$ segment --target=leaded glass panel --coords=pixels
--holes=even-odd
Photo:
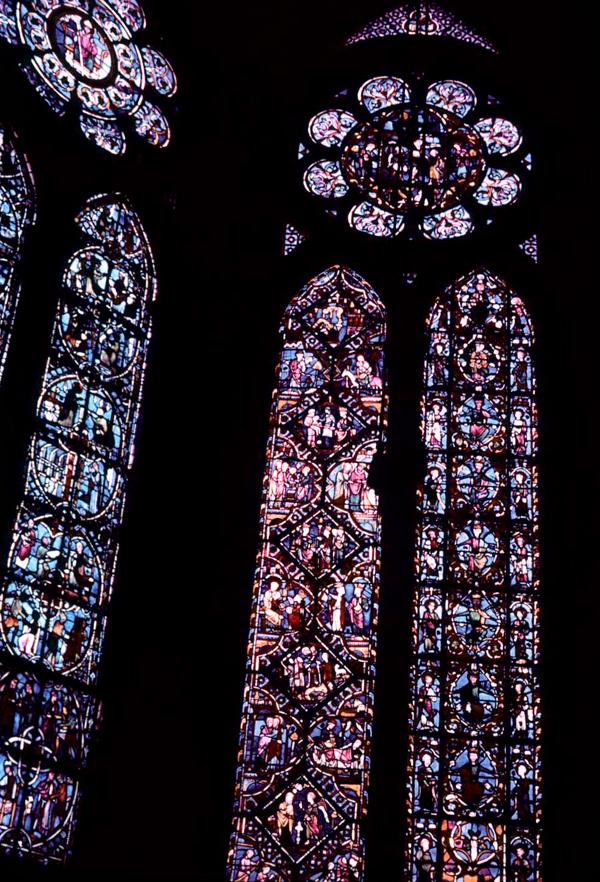
[[[100,720],[100,705],[95,688],[117,555],[117,531],[121,522],[139,412],[150,333],[150,305],[156,290],[152,255],[142,225],[126,199],[118,194],[90,198],[76,219],[84,245],[68,260],[37,406],[34,432],[29,449],[23,497],[16,515],[0,600],[0,783],[3,796],[0,812],[0,849],[15,855],[32,855],[46,863],[62,863],[70,852],[79,796],[81,771],[89,749],[90,734]]]
[[[337,266],[319,274],[301,290],[288,307],[281,329],[283,344],[273,399],[261,513],[261,535],[253,598],[235,800],[235,824],[229,857],[230,880],[257,878],[298,880],[361,879],[363,871],[363,822],[366,811],[369,774],[380,556],[380,524],[377,495],[369,482],[369,469],[383,442],[386,424],[386,398],[383,353],[386,331],[384,307],[369,284],[351,269]]]
[[[436,302],[427,319],[427,347],[421,428],[426,455],[426,474],[418,494],[418,527],[415,557],[416,585],[413,612],[408,800],[409,835],[406,858],[410,880],[483,878],[500,882],[533,882],[540,879],[540,704],[537,675],[538,653],[538,581],[537,424],[532,350],[534,339],[531,321],[522,299],[486,270],[480,268],[454,283]]]

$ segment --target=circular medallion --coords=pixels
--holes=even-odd
[[[50,18],[47,25],[51,41],[57,54],[66,67],[79,78],[94,83],[105,83],[113,77],[116,69],[116,58],[108,37],[94,19],[82,12],[73,8],[61,8]]]
[[[346,140],[341,159],[342,172],[347,182],[368,195],[370,199],[385,209],[395,211],[416,208],[429,211],[447,209],[459,204],[466,192],[477,186],[484,174],[486,167],[481,139],[474,129],[449,111],[431,107],[421,108],[406,104],[387,108],[351,131]]]

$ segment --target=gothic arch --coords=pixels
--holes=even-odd
[[[22,499],[16,514],[0,597],[0,647],[13,663],[3,661],[0,672],[0,773],[3,777],[4,798],[0,820],[0,847],[6,854],[31,854],[45,863],[62,864],[71,851],[83,767],[86,762],[91,733],[100,721],[100,703],[95,688],[118,552],[117,533],[121,523],[141,401],[151,326],[149,308],[157,290],[151,249],[139,219],[124,196],[113,194],[91,197],[76,218],[83,244],[68,259],[36,410],[35,431],[31,439]]]
[[[532,324],[522,299],[501,280],[481,267],[458,280],[437,299],[428,317],[421,427],[427,461],[426,474],[418,496],[411,686],[407,863],[410,879],[442,878],[485,873],[489,879],[507,878],[514,881],[539,879],[540,705],[538,683],[538,567],[537,426]]]
[[[2,375],[7,354],[20,292],[20,280],[18,266],[22,251],[24,239],[28,227],[35,222],[36,212],[36,197],[34,181],[27,158],[19,148],[15,133],[5,124],[0,126],[0,380]]]
[[[254,587],[235,800],[235,824],[229,856],[229,879],[239,880],[261,870],[273,878],[326,880],[331,872],[360,874],[363,862],[363,823],[367,803],[380,559],[380,522],[377,496],[368,483],[369,465],[384,442],[387,404],[384,373],[385,309],[373,289],[354,270],[336,265],[314,277],[288,305],[281,327],[283,345],[273,398],[261,512],[261,536]]]

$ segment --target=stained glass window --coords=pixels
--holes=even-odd
[[[20,284],[17,266],[22,251],[24,235],[29,224],[35,222],[35,191],[32,174],[26,156],[19,150],[15,134],[8,126],[0,124],[0,380],[3,372],[20,291]]]
[[[346,41],[346,45],[369,39],[398,35],[444,36],[472,43],[493,52],[498,52],[493,44],[486,38],[476,32],[451,13],[445,11],[438,4],[427,2],[414,2],[404,4],[373,20],[356,32]]]
[[[83,241],[68,260],[36,412],[35,430],[31,440],[22,501],[17,511],[0,599],[0,849],[9,854],[34,856],[46,862],[62,863],[70,851],[79,795],[79,780],[88,750],[90,733],[100,717],[95,687],[117,556],[117,531],[121,521],[141,399],[150,330],[149,305],[155,294],[153,259],[142,225],[126,199],[118,194],[90,198],[76,219]]]
[[[28,79],[55,112],[62,114],[71,101],[78,109],[80,128],[88,139],[113,154],[122,154],[127,146],[122,123],[130,116],[135,132],[153,145],[164,148],[170,141],[170,128],[165,115],[154,102],[158,96],[170,98],[177,90],[176,76],[168,60],[157,50],[147,45],[138,46],[136,34],[145,28],[145,15],[137,0],[4,0],[0,8],[0,35],[10,42],[24,47],[25,59],[21,66]]]
[[[498,113],[497,105],[480,100],[468,84],[452,78],[433,82],[411,81],[392,75],[380,75],[362,83],[356,99],[336,97],[335,105],[316,114],[307,125],[310,149],[305,147],[299,158],[304,167],[303,180],[305,190],[328,207],[335,205],[354,231],[382,238],[392,238],[404,232],[418,233],[431,240],[443,240],[466,236],[478,226],[492,222],[497,215],[518,200],[522,187],[522,134],[516,125]]]
[[[428,317],[421,428],[426,455],[425,477],[418,494],[419,516],[415,558],[416,582],[412,642],[407,864],[413,881],[483,879],[501,882],[534,882],[539,879],[540,709],[538,687],[538,566],[537,431],[532,324],[522,299],[501,280],[480,268],[455,283],[437,300]]]
[[[283,243],[282,249],[284,256],[288,256],[290,254],[307,239],[307,234],[298,229],[297,227],[290,223],[286,223],[284,230]]]
[[[234,812],[235,823],[229,856],[229,879],[237,881],[252,879],[362,879],[363,830],[368,788],[378,594],[380,527],[377,495],[369,483],[369,468],[385,437],[386,411],[384,363],[385,311],[373,289],[354,271],[337,265],[313,278],[288,305],[281,330],[283,345],[273,399],[261,514],[261,532],[253,599]]]
[[[537,236],[535,233],[523,242],[519,244],[519,248],[531,259],[537,264],[538,258],[538,241]]]

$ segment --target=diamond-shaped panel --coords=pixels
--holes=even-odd
[[[302,862],[336,830],[346,823],[346,819],[330,799],[324,796],[320,789],[305,777],[300,777],[296,782],[281,790],[276,797],[266,804],[259,816],[262,822],[283,851],[296,863]]]
[[[322,398],[309,406],[298,415],[290,420],[289,426],[294,434],[310,451],[328,459],[349,443],[362,437],[371,425],[375,427],[379,416],[376,410],[372,414],[364,411],[359,418],[357,406],[349,407],[341,398],[335,401]]]
[[[358,544],[346,529],[329,515],[321,510],[297,525],[281,539],[281,544],[292,557],[296,561],[314,577],[319,578],[327,574],[339,566],[357,551]]]
[[[315,638],[305,640],[299,643],[295,642],[287,651],[280,648],[273,653],[261,657],[260,666],[271,682],[286,695],[305,709],[309,710],[334,697],[352,676],[351,672],[330,647]]]

